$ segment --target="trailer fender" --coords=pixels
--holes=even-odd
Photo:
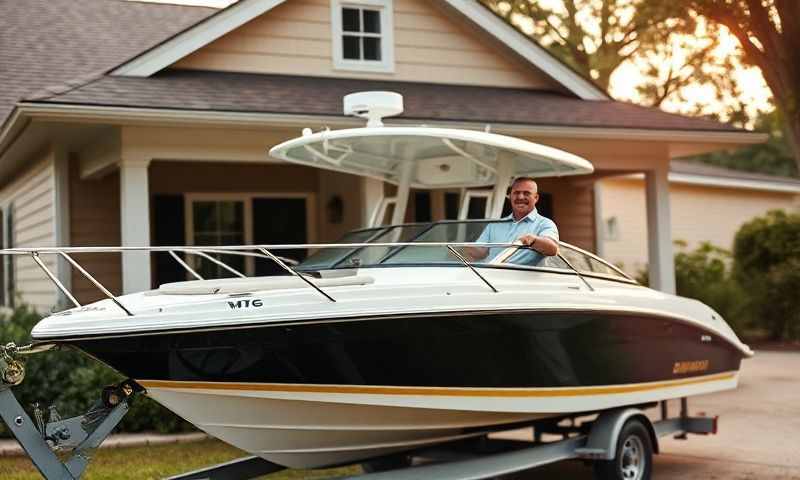
[[[659,453],[658,439],[652,423],[643,411],[635,408],[626,408],[624,409],[611,410],[600,413],[597,419],[593,422],[589,437],[584,447],[575,450],[578,457],[593,460],[611,460],[615,458],[618,439],[620,433],[626,422],[632,418],[638,418],[646,427],[650,436],[654,453]]]

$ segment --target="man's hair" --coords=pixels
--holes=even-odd
[[[538,185],[536,181],[533,177],[527,176],[520,176],[515,178],[514,178],[510,185],[508,190],[509,194],[515,184],[521,181],[530,181],[537,185],[537,191],[538,189]]]

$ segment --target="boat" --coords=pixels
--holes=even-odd
[[[345,110],[369,118],[368,127],[310,133],[275,147],[271,155],[293,162],[378,178],[398,185],[398,196],[377,206],[372,226],[354,231],[332,244],[195,247],[64,248],[14,249],[15,254],[60,255],[104,291],[108,298],[81,306],[61,284],[56,284],[77,306],[43,318],[31,332],[36,344],[74,347],[126,375],[150,397],[211,435],[275,464],[304,469],[358,462],[426,446],[458,441],[526,423],[704,394],[736,387],[741,360],[752,355],[720,315],[701,302],[649,289],[592,253],[561,241],[559,254],[531,266],[514,254],[529,247],[512,243],[479,245],[492,251],[485,259],[471,258],[476,239],[494,220],[458,220],[403,224],[408,189],[494,185],[493,212],[501,208],[505,186],[512,175],[574,175],[591,172],[591,163],[566,152],[489,132],[410,126],[382,127],[381,118],[400,109],[396,96],[375,93],[346,99]],[[74,260],[72,254],[134,250],[170,255],[196,279],[164,284],[153,290],[120,296],[112,295]],[[278,263],[287,275],[248,277],[223,263],[226,255],[250,255]],[[195,255],[225,266],[234,278],[202,279],[185,258]],[[298,248],[316,252],[294,266],[281,257],[281,251]],[[392,207],[394,224],[380,224]]]

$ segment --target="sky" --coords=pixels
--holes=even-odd
[[[753,118],[758,111],[771,111],[773,107],[770,102],[771,94],[759,70],[755,68],[741,68],[731,73],[737,78],[744,92],[740,98],[747,107],[748,112]],[[687,89],[687,96],[688,102],[666,101],[661,106],[664,110],[680,113],[693,113],[696,109],[696,105],[703,105],[702,113],[709,114],[723,112],[724,106],[716,99],[714,89],[698,87]],[[636,64],[629,62],[620,66],[614,73],[611,79],[610,94],[616,99],[640,103],[640,99],[635,87],[641,80],[641,76],[638,72]],[[162,3],[209,6],[223,8],[238,0],[133,0]],[[722,56],[731,54],[736,48],[736,38],[729,34],[722,38],[721,45],[716,54]],[[679,55],[675,61],[681,61]]]

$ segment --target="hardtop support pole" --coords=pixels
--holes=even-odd
[[[409,157],[400,166],[401,169],[399,181],[397,188],[397,192],[395,206],[391,220],[391,224],[395,225],[405,223],[406,212],[409,198],[411,181],[415,166]]]
[[[512,160],[505,152],[501,152],[497,160],[496,178],[492,196],[492,202],[490,218],[498,218],[501,216],[509,183],[513,174],[513,165]]]

